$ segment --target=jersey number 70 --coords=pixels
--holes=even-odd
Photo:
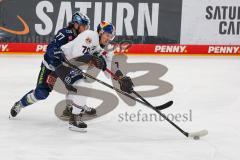
[[[90,48],[86,46],[81,46],[84,48],[82,52],[85,54],[85,53],[90,52]]]

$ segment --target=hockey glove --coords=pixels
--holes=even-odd
[[[92,57],[92,62],[95,67],[102,70],[103,71],[105,71],[107,66],[106,62],[102,55],[98,56],[94,55]]]
[[[125,76],[125,77],[120,78],[118,81],[120,85],[120,89],[125,92],[130,93],[132,93],[134,84],[133,83],[130,77]]]

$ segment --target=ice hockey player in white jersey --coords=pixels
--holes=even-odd
[[[104,47],[108,44],[114,39],[115,35],[115,28],[110,22],[103,21],[97,26],[97,31],[87,30],[82,32],[72,41],[66,44],[61,46],[58,52],[54,52],[56,58],[50,61],[51,62],[57,61],[56,65],[50,65],[56,63],[48,63],[42,64],[51,70],[55,75],[62,80],[66,87],[69,92],[65,97],[70,101],[65,111],[70,115],[69,124],[69,128],[72,130],[79,130],[81,131],[87,128],[87,124],[82,121],[81,118],[83,114],[93,115],[96,114],[96,109],[86,106],[86,97],[79,95],[75,94],[77,91],[76,87],[79,83],[83,83],[84,79],[83,75],[76,69],[66,64],[70,61],[75,61],[82,62],[87,65],[87,69],[95,67],[105,72],[108,64],[111,64],[111,58],[113,56],[106,53],[108,52],[104,51]],[[43,95],[44,92],[41,90],[34,91],[34,90],[25,95],[20,102],[14,104],[20,104],[18,105],[14,105],[11,110],[10,116],[13,117],[17,116],[20,111],[22,107],[23,102],[26,102],[27,106],[32,104],[38,100],[44,100],[36,98],[36,93]],[[133,89],[133,85],[132,81],[130,77],[123,76],[117,65],[115,67],[111,67],[112,71],[118,79],[120,86],[120,90],[130,93]],[[50,76],[46,76],[46,78],[39,78],[40,80],[44,80],[48,81],[49,77]],[[82,70],[86,69],[81,66],[80,69]]]
[[[106,51],[105,52],[103,48],[113,40],[115,36],[115,28],[110,22],[103,21],[97,26],[97,31],[87,30],[78,35],[79,36],[67,44],[62,46],[61,49],[63,50],[64,56],[68,61],[73,60],[83,62],[89,66],[93,66],[104,71],[106,70],[107,66],[111,61],[112,55],[108,55]],[[66,98],[70,101],[66,110],[70,112],[69,128],[72,130],[79,130],[81,131],[87,128],[87,124],[82,121],[81,118],[83,114],[87,114],[92,115],[96,114],[96,109],[86,106],[86,97],[79,95],[73,93],[77,91],[74,86],[76,86],[80,83],[84,83],[82,81],[83,76],[75,69],[73,69],[63,63],[63,64],[56,68],[56,73],[61,80],[65,83],[66,87],[70,91]],[[119,84],[121,89],[126,92],[130,93],[133,89],[133,85],[132,81],[130,77],[123,76],[122,72],[119,69],[117,65],[111,68],[113,73],[118,77]],[[83,70],[84,68],[79,67]]]

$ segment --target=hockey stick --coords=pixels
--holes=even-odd
[[[139,94],[135,91],[131,91],[144,102],[147,104],[146,106],[154,110],[155,111],[166,120],[171,124],[183,134],[187,137],[191,137],[195,139],[196,140],[203,136],[207,135],[208,133],[208,131],[206,130],[202,130],[198,132],[189,133],[185,131],[178,126],[169,119],[162,113],[161,114],[160,110],[167,108],[173,104],[173,101],[170,101],[160,106],[155,107],[152,105]],[[106,70],[107,72],[116,79],[118,78],[113,74],[111,70],[107,69]]]
[[[165,104],[158,107],[155,107],[152,105],[139,94],[135,91],[131,91],[144,102],[146,103],[148,107],[149,107],[155,111],[166,120],[176,128],[183,134],[187,137],[191,137],[197,140],[198,139],[203,136],[207,135],[208,133],[208,131],[206,130],[204,130],[197,132],[190,133],[186,132],[174,123],[169,119],[162,113],[158,110],[161,109],[161,110],[165,108],[162,107],[164,107],[168,108],[167,107],[172,105],[173,103],[173,101],[170,101],[166,103]],[[107,69],[106,71],[111,75],[114,77],[117,77],[110,71],[112,70]]]
[[[169,101],[164,104],[158,106],[154,106],[157,110],[161,110],[165,109],[169,107],[173,104],[173,101]],[[139,94],[135,91],[132,91],[135,95],[148,105],[152,105],[146,100]],[[112,71],[107,68],[106,70],[113,78],[117,80],[118,78],[118,76],[117,78],[113,72],[112,74]]]
[[[166,120],[171,124],[183,134],[187,137],[191,137],[195,139],[196,140],[203,136],[207,135],[208,133],[208,131],[206,130],[202,130],[198,132],[189,133],[185,131],[178,126],[167,117],[156,108],[146,101],[145,102],[149,105],[147,106],[155,111]],[[137,92],[133,91],[134,93],[140,97],[141,97]],[[144,101],[145,99],[143,98],[142,100]],[[168,102],[171,103],[171,102],[172,101]]]
[[[180,127],[170,120],[166,115],[162,113],[151,105],[152,104],[147,104],[136,98],[132,96],[125,92],[121,91],[121,90],[110,85],[86,73],[81,70],[76,66],[72,64],[66,59],[66,63],[70,66],[78,70],[85,76],[94,80],[120,93],[140,103],[154,110],[155,111],[167,121],[172,125],[179,131],[184,135],[187,137],[194,138],[195,140],[199,139],[199,138],[207,135],[208,133],[208,131],[207,130],[203,130],[196,132],[189,133],[180,128]]]
[[[158,110],[162,110],[167,108],[171,106],[173,103],[173,101],[169,101],[164,104],[159,106],[153,106],[154,108]],[[140,94],[135,91],[131,91],[144,102],[149,105],[151,105],[148,101],[143,98]]]
[[[80,72],[85,76],[94,80],[112,89],[123,95],[127,96],[129,98],[142,104],[147,106],[149,105],[144,102],[140,100],[125,92],[121,90],[106,83],[86,73],[81,70],[76,66],[72,64],[66,59],[65,60],[66,64],[71,67],[78,70]],[[170,104],[167,101],[167,103],[166,103],[162,105],[156,106],[160,109],[163,108],[163,109],[168,107],[170,106],[166,106]]]

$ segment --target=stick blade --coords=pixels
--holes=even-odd
[[[155,109],[160,110],[166,109],[167,108],[173,105],[173,101],[170,101],[162,105],[156,106],[155,105]]]
[[[201,130],[201,131],[189,133],[188,137],[194,138],[195,137],[202,137],[207,135],[208,133],[208,131],[206,130]]]

